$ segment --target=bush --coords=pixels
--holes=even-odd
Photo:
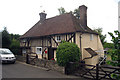
[[[20,44],[18,40],[14,39],[10,42],[12,42],[10,46],[10,50],[16,55],[20,55]]]
[[[56,54],[57,62],[59,66],[66,66],[68,62],[76,62],[80,61],[80,57],[81,55],[80,50],[78,46],[76,44],[67,42],[64,42],[62,43],[58,46]]]

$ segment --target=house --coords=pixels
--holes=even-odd
[[[86,61],[85,62],[90,64],[94,64],[98,63],[99,56],[102,54],[102,56],[104,56],[102,43],[101,42],[98,34],[92,30],[87,26],[87,7],[84,5],[83,5],[79,7],[80,11],[80,19],[78,19],[75,17],[74,17],[72,13],[66,13],[61,15],[46,19],[46,13],[42,12],[38,15],[40,15],[40,20],[30,29],[23,35],[21,36],[20,40],[20,44],[22,51],[23,55],[25,55],[25,53],[32,52],[38,53],[38,56],[40,59],[45,58],[49,60],[53,58],[56,59],[56,50],[58,46],[62,40],[70,42],[72,42],[78,45],[82,54],[82,59]],[[101,51],[97,53],[95,51]]]

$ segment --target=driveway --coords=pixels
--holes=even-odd
[[[58,72],[50,70],[48,70],[44,68],[35,67],[31,65],[26,64],[21,62],[17,62],[14,64],[3,64],[2,67],[2,77],[5,78],[58,78],[56,79],[61,78],[66,78],[72,80],[74,79],[75,80],[79,78],[79,80],[85,80],[85,79],[74,76],[68,76]]]

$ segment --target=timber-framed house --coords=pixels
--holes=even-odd
[[[86,57],[86,62],[92,64],[94,64],[98,62],[98,59],[100,55],[104,56],[105,55],[100,53],[103,53],[103,47],[98,34],[92,30],[87,26],[87,7],[84,5],[83,5],[79,7],[80,11],[79,9],[80,18],[78,19],[71,13],[66,13],[61,15],[46,19],[46,15],[48,15],[44,12],[42,12],[38,15],[40,15],[40,20],[30,29],[23,35],[21,36],[20,40],[20,44],[22,51],[23,55],[29,52],[33,52],[37,53],[37,47],[39,51],[40,50],[38,53],[39,58],[45,58],[49,60],[53,58],[56,59],[56,50],[58,46],[61,42],[63,40],[69,42],[71,42],[77,44],[80,49],[80,50],[82,54],[82,59],[85,59]],[[97,55],[93,53],[91,53],[91,49],[93,51],[98,51]],[[89,58],[90,57],[92,58]]]

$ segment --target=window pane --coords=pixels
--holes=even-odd
[[[93,40],[93,34],[90,34],[90,40]]]

